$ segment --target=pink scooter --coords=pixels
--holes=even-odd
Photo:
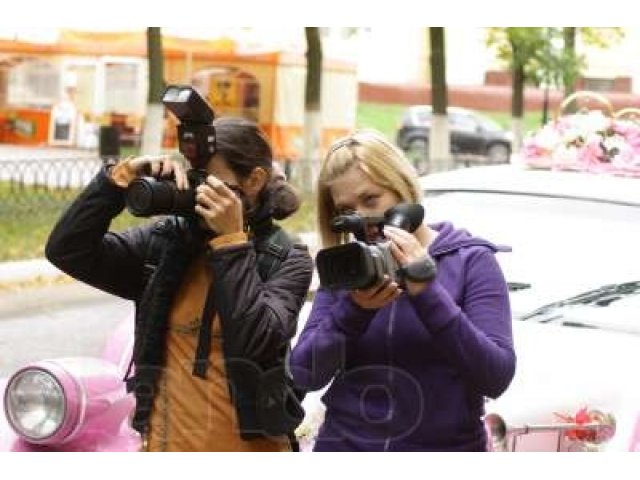
[[[3,413],[0,417],[0,451],[140,451],[142,442],[139,434],[130,427],[130,417],[134,410],[135,402],[133,395],[127,394],[123,378],[132,353],[133,321],[128,319],[120,324],[109,340],[101,358],[86,357],[53,359],[35,362],[20,369],[7,379],[0,379],[0,393],[3,400]]]

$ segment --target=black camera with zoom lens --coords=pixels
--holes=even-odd
[[[398,283],[403,283],[405,279],[422,282],[430,280],[435,276],[436,270],[435,264],[427,255],[423,261],[403,267],[399,266],[392,254],[390,240],[386,239],[382,233],[384,224],[400,228],[412,233],[421,225],[424,217],[423,206],[416,204],[399,204],[385,212],[384,217],[363,217],[357,214],[338,216],[332,220],[332,231],[353,234],[356,241],[322,250],[317,254],[316,261],[321,287],[329,289],[365,289],[380,283],[386,275]]]
[[[128,186],[126,202],[128,209],[133,216],[146,217],[160,215],[172,215],[187,216],[195,214],[196,194],[195,188],[206,181],[207,171],[192,169],[186,172],[189,184],[189,188],[185,190],[179,190],[175,182],[171,180],[160,180],[150,176],[142,177],[135,180]]]
[[[189,162],[193,169],[187,171],[189,189],[180,191],[173,179],[159,179],[149,176],[138,178],[131,182],[126,193],[126,205],[132,216],[147,217],[158,215],[170,215],[191,216],[195,215],[195,188],[206,180],[207,173],[204,169],[210,159],[216,153],[216,139],[215,128],[212,124],[215,117],[214,111],[203,97],[191,86],[170,85],[163,94],[163,104],[182,122],[177,126],[179,151]]]

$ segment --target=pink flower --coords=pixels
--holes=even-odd
[[[621,150],[618,154],[613,156],[611,160],[612,165],[618,168],[624,168],[628,166],[632,166],[636,158],[631,148],[626,148],[628,149]]]
[[[537,158],[544,155],[548,153],[545,149],[538,145],[532,142],[524,143],[521,151],[521,155],[526,158]]]
[[[586,169],[590,166],[597,166],[605,157],[605,153],[600,138],[596,136],[591,138],[579,149],[578,156],[578,161],[582,163]]]
[[[564,116],[550,122],[542,128],[530,134],[525,141],[520,156],[527,165],[540,168],[566,169],[631,176],[640,176],[640,124],[632,121],[608,118],[601,111],[595,111]]]
[[[640,153],[640,127],[637,123],[626,121],[617,121],[614,127],[614,131],[623,137],[628,144],[633,148],[633,150]]]

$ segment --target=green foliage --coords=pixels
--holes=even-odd
[[[311,191],[306,193],[302,194],[302,201],[300,209],[292,216],[282,221],[278,222],[288,233],[300,233],[314,231],[316,223],[316,200],[315,196]]]
[[[541,125],[542,113],[539,111],[526,111],[523,116],[523,132],[525,133],[539,129]],[[506,130],[511,129],[512,117],[510,112],[499,112],[483,112],[482,113],[495,121]]]
[[[530,62],[544,46],[547,40],[543,27],[489,27],[487,33],[487,45],[495,49],[497,53],[497,57],[502,61],[511,69],[521,66],[527,67]]]
[[[357,128],[362,129],[368,128],[377,130],[384,134],[390,141],[395,141],[396,133],[400,123],[403,113],[407,107],[407,105],[374,103],[367,103],[359,102],[357,110],[357,115],[356,124]]]
[[[546,84],[561,87],[577,78],[587,66],[586,58],[582,55],[577,54],[573,49],[566,48],[563,27],[488,27],[487,32],[487,45],[495,49],[497,57],[512,71],[518,66],[524,67],[525,75],[528,82],[535,85]],[[619,27],[575,27],[584,44],[602,48],[609,48],[621,40],[624,36],[624,31]]]
[[[43,257],[46,241],[57,220],[65,209],[81,190],[75,189],[47,189],[42,187],[26,186],[20,186],[6,182],[0,182],[0,225],[0,261],[8,261]],[[119,231],[134,225],[142,224],[147,220],[135,218],[125,211],[112,223],[112,230]]]
[[[582,39],[585,44],[601,48],[609,48],[622,40],[625,35],[623,28],[619,27],[577,27]]]

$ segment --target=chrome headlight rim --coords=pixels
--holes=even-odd
[[[46,368],[40,366],[32,365],[19,370],[8,380],[4,394],[3,405],[6,419],[13,430],[22,438],[33,443],[45,443],[58,435],[65,426],[68,418],[68,410],[67,393],[63,384],[55,374]],[[15,413],[9,408],[9,397],[12,391],[12,386],[20,379],[29,374],[37,373],[47,376],[55,385],[61,394],[62,402],[62,413],[60,422],[52,432],[42,436],[33,436],[26,432],[15,418]]]

